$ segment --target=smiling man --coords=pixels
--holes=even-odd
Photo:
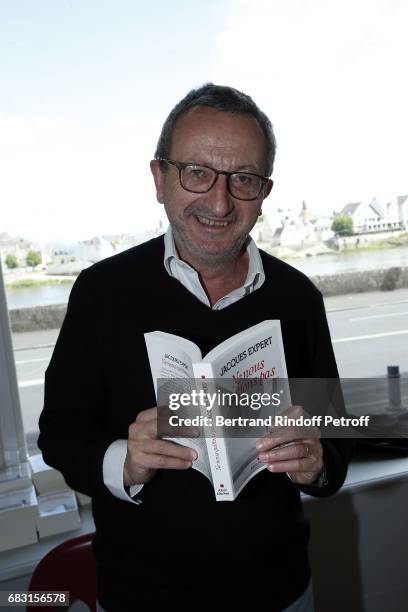
[[[253,116],[245,114],[222,113],[211,107],[196,107],[179,117],[171,143],[171,155],[176,161],[167,160],[163,162],[153,161],[151,166],[155,181],[158,200],[164,203],[181,258],[190,259],[193,264],[221,269],[235,265],[237,258],[240,262],[243,258],[242,248],[255,222],[264,198],[271,192],[272,181],[264,175],[268,172],[266,140],[260,125]],[[167,163],[173,168],[166,168]]]
[[[171,160],[166,157],[167,144],[160,141],[156,160],[150,163],[156,186],[158,202],[163,202],[172,230],[179,257],[190,264],[200,275],[202,284],[212,304],[231,291],[243,285],[248,273],[248,253],[244,246],[260,212],[262,201],[271,191],[272,181],[265,176],[267,170],[267,142],[261,127],[256,119],[248,114],[224,113],[210,107],[196,106],[179,117],[171,141]]]
[[[198,600],[210,608],[215,603],[243,610],[266,604],[270,612],[311,612],[313,605],[307,550],[308,526],[302,511],[300,491],[321,497],[335,493],[343,483],[352,446],[345,440],[293,439],[293,431],[257,444],[260,459],[269,467],[255,476],[234,502],[216,503],[210,482],[191,466],[196,454],[189,448],[157,437],[157,409],[144,338],[146,332],[160,330],[192,339],[204,354],[234,334],[267,319],[280,319],[289,377],[331,378],[338,376],[321,295],[304,275],[258,249],[249,234],[272,187],[272,172],[276,145],[271,123],[250,97],[232,88],[209,84],[192,91],[175,106],[164,124],[152,168],[158,201],[164,205],[170,224],[167,234],[94,265],[80,274],[71,293],[67,314],[46,377],[44,409],[40,418],[39,445],[47,463],[61,470],[71,488],[92,496],[96,533],[93,543],[98,573],[98,607],[108,612],[196,609]]]

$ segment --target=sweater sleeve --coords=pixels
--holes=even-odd
[[[93,496],[106,489],[103,479],[103,460],[108,447],[117,437],[108,431],[104,423],[104,390],[105,384],[96,328],[97,312],[98,306],[92,296],[92,287],[85,270],[78,277],[71,291],[67,311],[53,354],[45,375],[45,390],[44,405],[39,421],[39,433],[38,444],[46,463],[61,471],[68,485],[75,490],[88,495]]]
[[[327,321],[323,299],[321,293],[316,290],[315,314],[309,329],[309,345],[311,349],[311,358],[313,377],[324,379],[338,379],[339,376]],[[307,486],[300,486],[301,491],[309,495],[320,497],[327,497],[337,492],[343,485],[347,474],[347,470],[355,445],[355,440],[346,438],[321,438],[323,450],[323,459],[326,470],[327,484],[320,487],[311,485]],[[345,414],[345,408],[341,391],[337,397],[336,408],[340,416]],[[322,398],[316,398],[318,402]]]

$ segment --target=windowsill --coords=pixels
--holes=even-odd
[[[364,453],[359,452],[350,464],[344,485],[336,495],[340,495],[343,493],[357,493],[361,490],[377,487],[391,481],[394,482],[400,479],[408,479],[408,456],[403,456],[387,455],[383,453],[366,452]],[[319,499],[308,495],[302,494],[305,502],[317,501]]]
[[[374,486],[381,485],[390,480],[394,481],[400,479],[408,479],[408,456],[401,456],[373,453],[374,452],[367,452],[356,457],[350,465],[347,477],[344,485],[340,491],[357,490]]]
[[[0,553],[0,582],[33,573],[35,567],[42,557],[53,548],[67,539],[77,537],[83,534],[95,531],[90,504],[80,507],[81,521],[82,525],[80,529],[63,533],[45,538],[34,544]],[[349,466],[348,474],[344,485],[337,495],[344,493],[357,493],[361,490],[381,486],[385,483],[399,479],[408,479],[408,457],[382,456],[372,453],[365,453],[357,456]],[[301,494],[305,503],[312,503],[319,500],[313,497]]]

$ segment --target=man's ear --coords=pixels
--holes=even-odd
[[[266,185],[264,189],[264,200],[269,195],[271,191],[273,186],[273,182],[272,179],[268,179],[268,183]]]
[[[157,201],[162,204],[164,203],[164,176],[160,166],[160,161],[156,160],[152,160],[150,163],[150,167],[153,177],[155,184]]]

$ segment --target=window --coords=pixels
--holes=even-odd
[[[28,4],[22,15],[17,3],[8,3],[7,37],[14,63],[5,70],[0,116],[1,203],[0,250],[12,323],[15,365],[8,340],[3,341],[2,388],[9,399],[0,424],[2,432],[11,442],[10,452],[24,452],[23,428],[29,450],[36,451],[37,420],[42,407],[43,379],[63,315],[64,305],[58,311],[50,305],[66,303],[73,278],[82,267],[162,232],[167,223],[162,207],[155,204],[148,163],[154,152],[160,127],[173,104],[191,88],[209,80],[233,85],[253,96],[275,125],[278,143],[274,190],[264,205],[265,226],[259,234],[266,250],[276,243],[282,257],[287,257],[291,246],[301,247],[296,254],[318,252],[313,230],[303,232],[301,225],[310,225],[310,215],[324,216],[348,202],[362,201],[355,226],[367,233],[385,226],[368,205],[373,195],[382,193],[381,206],[398,196],[393,185],[406,185],[406,169],[402,161],[407,142],[405,84],[397,75],[404,73],[407,42],[403,3],[359,9],[319,5],[318,10],[304,3],[286,7],[285,3],[263,3],[263,20],[249,3],[210,3],[205,19],[197,21],[197,10],[164,3],[138,8],[130,2],[119,18],[108,2],[98,7],[100,27],[95,29],[93,11],[80,9],[70,3],[47,3],[44,15]],[[389,363],[408,371],[403,331],[407,328],[406,309],[396,302],[407,299],[403,288],[398,292],[386,292],[364,305],[360,296],[329,302],[343,305],[329,315],[341,372],[384,374]],[[388,251],[355,254],[330,252],[323,257],[307,257],[291,262],[310,276],[388,266],[408,265],[407,245]],[[43,305],[38,318],[47,319],[45,329],[22,331],[28,313],[17,313],[18,307]],[[39,286],[11,290],[15,262],[20,270],[35,271]],[[279,57],[282,61],[273,63],[274,94],[265,75],[261,57]],[[298,234],[296,246],[282,231],[285,219],[290,219]],[[163,69],[162,48],[177,60],[172,69]],[[160,11],[167,26],[156,35],[152,24],[158,25],[155,11]],[[372,126],[386,123],[388,130],[376,130],[376,147],[372,146]],[[307,200],[308,219],[301,220],[301,200]],[[7,336],[5,305],[2,301],[2,334]],[[42,284],[52,266],[54,285]],[[301,54],[294,53],[291,40],[296,39]],[[270,22],[281,35],[270,37]],[[306,103],[299,98],[299,91],[308,91]],[[343,339],[367,335],[365,341]],[[141,57],[148,59],[140,72]],[[388,91],[394,92],[391,109]],[[0,56],[1,68],[8,54]],[[378,93],[378,81],[385,84]]]

